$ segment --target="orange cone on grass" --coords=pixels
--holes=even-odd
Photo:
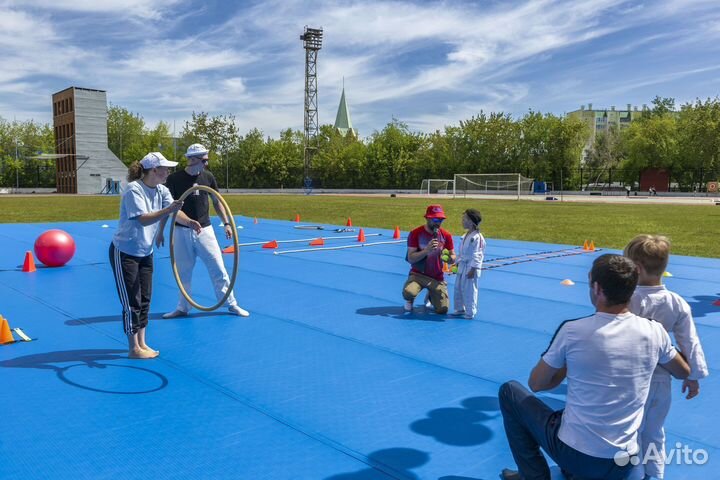
[[[587,240],[585,240],[582,248],[583,248],[584,251],[589,251],[589,244]]]
[[[357,240],[358,242],[362,242],[362,243],[366,242],[366,239],[365,234],[363,229],[361,228],[358,235]]]
[[[300,216],[298,212],[295,217],[295,220],[294,221],[299,223],[300,221]]]
[[[26,251],[24,262],[22,269],[22,272],[35,272],[36,270],[35,261],[34,263],[34,258],[31,251]]]
[[[589,250],[591,251],[595,251],[595,245],[593,240],[590,241]]]
[[[348,217],[346,224],[347,227],[351,227],[353,226],[352,222],[351,217]]]
[[[15,340],[10,329],[8,321],[0,316],[0,344],[14,342]]]

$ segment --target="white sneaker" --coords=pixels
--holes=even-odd
[[[404,305],[404,311],[410,313],[408,312],[412,312],[413,308],[413,302],[407,301],[406,301]]]
[[[465,316],[466,314],[465,310],[457,310],[450,314],[452,316]]]
[[[174,310],[174,311],[167,313],[163,314],[162,317],[164,319],[170,319],[178,317],[183,317],[188,315],[188,313],[180,310]]]
[[[430,309],[434,308],[431,301],[429,299],[425,301],[425,308]]]
[[[242,308],[236,305],[235,305],[228,308],[228,311],[233,314],[239,316],[243,317],[247,317],[250,315],[249,312]]]

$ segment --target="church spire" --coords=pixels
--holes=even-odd
[[[353,128],[349,110],[345,96],[344,81],[344,76],[343,79],[343,88],[334,126],[340,133],[341,135],[345,136],[349,133],[355,137],[357,137],[357,130]]]

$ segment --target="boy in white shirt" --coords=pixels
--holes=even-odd
[[[630,311],[639,316],[652,319],[662,324],[666,331],[674,336],[680,351],[686,359],[691,369],[690,375],[683,381],[682,392],[688,392],[686,398],[691,399],[699,394],[699,380],[705,377],[709,374],[703,350],[699,340],[689,304],[677,294],[668,290],[662,283],[662,276],[668,264],[670,249],[670,242],[666,237],[655,235],[638,235],[625,247],[624,254],[636,263],[639,273],[638,285],[629,304]],[[671,405],[671,375],[664,369],[658,366],[653,375],[647,401],[645,405],[643,421],[639,431],[640,459],[644,460],[633,472],[630,478],[652,478],[663,479],[665,462],[665,434],[663,426]]]
[[[479,229],[482,218],[480,212],[474,209],[467,209],[463,214],[462,225],[468,231],[462,238],[461,245],[456,263],[458,267],[454,293],[455,316],[463,316],[467,319],[473,319],[477,313],[478,283],[484,258],[485,240]]]

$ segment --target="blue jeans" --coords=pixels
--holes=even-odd
[[[569,479],[576,480],[624,480],[632,468],[630,464],[623,467],[618,466],[613,459],[593,457],[578,451],[567,445],[558,438],[558,433],[561,423],[563,411],[554,411],[515,380],[501,385],[499,392],[499,403],[503,418],[506,435],[515,461],[524,480],[550,480],[551,476],[549,467],[540,449],[541,448],[555,461]]]

